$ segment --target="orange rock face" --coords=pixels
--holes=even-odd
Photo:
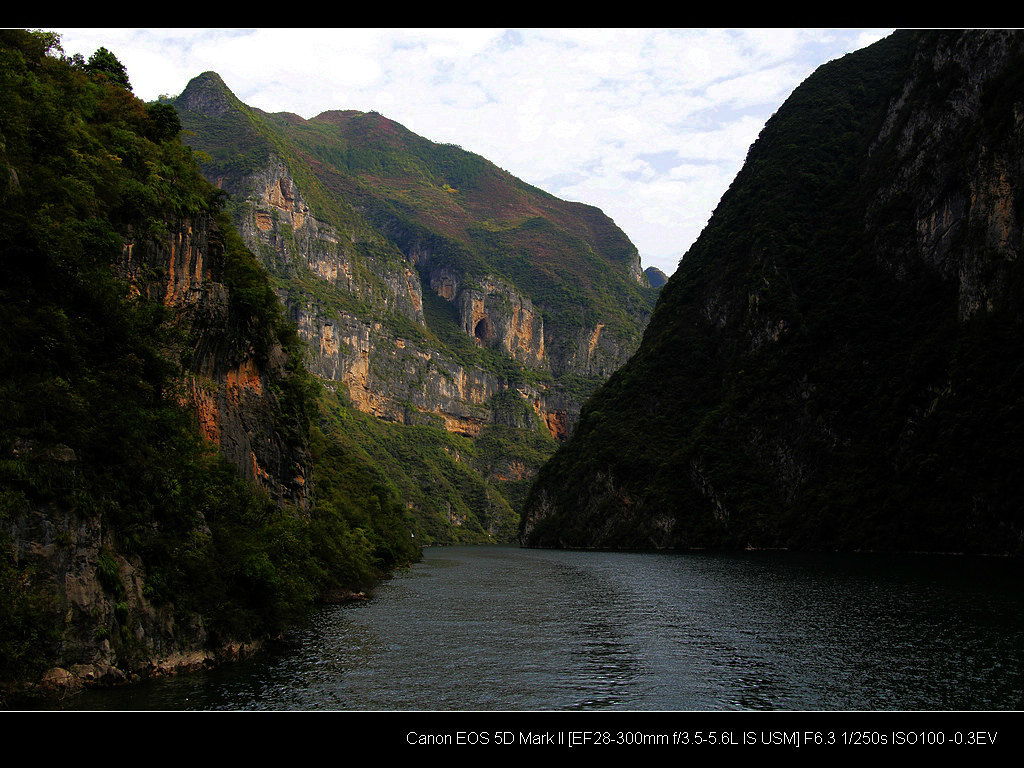
[[[203,436],[210,440],[217,445],[221,445],[220,413],[215,395],[195,379],[191,379],[188,383],[192,404],[196,411]]]
[[[507,482],[517,481],[534,476],[532,471],[523,461],[513,460],[508,462],[507,471],[494,471],[491,477],[492,480]]]
[[[228,395],[232,404],[236,405],[240,402],[242,390],[248,390],[258,396],[263,394],[262,381],[254,360],[250,358],[244,361],[236,368],[227,372],[225,380],[228,390]]]
[[[564,411],[552,411],[544,414],[545,422],[553,437],[561,441],[567,439],[569,435],[569,421],[568,414]]]
[[[202,249],[193,242],[193,231],[191,225],[171,236],[169,254],[167,288],[163,300],[167,306],[180,306],[186,303],[192,290],[200,287],[206,276],[204,266],[204,255]]]

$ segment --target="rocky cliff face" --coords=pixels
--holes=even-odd
[[[490,420],[489,400],[502,386],[497,378],[477,369],[468,369],[396,335],[379,322],[367,322],[349,313],[326,317],[297,309],[300,334],[310,343],[309,369],[326,380],[345,384],[352,403],[360,410],[385,420],[406,424],[432,423],[436,416],[449,431],[475,437]]]
[[[525,368],[556,374],[603,379],[625,361],[632,346],[604,332],[605,322],[572,334],[546,333],[542,312],[509,281],[492,275],[468,280],[452,269],[435,266],[426,250],[412,248],[408,261],[385,259],[366,264],[344,247],[342,235],[311,213],[284,162],[274,157],[267,167],[233,185],[231,191],[244,210],[237,220],[244,240],[282,281],[303,271],[336,293],[312,301],[282,284],[280,292],[309,347],[308,368],[325,379],[345,384],[356,407],[381,418],[405,424],[430,423],[432,414],[450,431],[473,436],[496,418],[487,401],[506,386],[505,378],[480,367],[462,365],[452,354],[397,330],[385,315],[392,312],[424,328],[423,286],[448,303],[463,334],[476,346],[497,351]],[[567,436],[582,404],[545,386],[528,388],[527,395],[558,440]],[[363,301],[363,311],[338,306],[338,295]]]
[[[52,666],[37,680],[32,680],[34,691],[47,695],[66,695],[84,687],[121,685],[157,676],[197,670],[246,657],[259,648],[261,642],[212,642],[200,615],[177,610],[173,604],[153,602],[150,570],[140,556],[118,553],[119,543],[100,518],[89,518],[69,509],[33,508],[14,519],[8,531],[16,545],[18,562],[30,565],[37,586],[42,585],[52,606],[56,607],[55,623],[61,627],[59,644],[50,658]],[[125,631],[110,631],[111,627],[126,627]]]
[[[209,215],[175,223],[165,242],[125,242],[120,270],[135,291],[163,304],[173,312],[177,326],[188,335],[191,353],[185,371],[187,396],[198,417],[201,430],[238,469],[240,476],[263,487],[274,499],[308,511],[311,504],[309,456],[304,445],[281,431],[282,414],[277,385],[287,377],[287,356],[277,339],[257,338],[256,319],[232,310],[229,288],[224,283],[225,254],[223,236]]]
[[[1022,35],[1011,31],[902,33],[821,68],[796,91],[766,126],[707,228],[663,290],[643,346],[587,405],[574,439],[542,472],[527,505],[522,539],[532,545],[602,547],[768,546],[1021,551],[1020,485],[1010,479],[1022,449],[1016,430],[1022,416],[1014,363],[1021,328],[1019,218],[1024,105],[1020,87]]]
[[[485,278],[476,286],[465,288],[458,293],[455,303],[463,331],[482,345],[496,347],[513,359],[528,367],[537,368],[547,367],[549,361],[545,353],[543,320],[539,312],[528,299],[519,294],[511,285],[495,278]]]
[[[271,154],[264,167],[226,186],[224,177],[213,179],[247,207],[244,214],[236,216],[236,222],[245,242],[260,258],[271,273],[281,277],[293,277],[302,273],[309,273],[341,293],[354,297],[363,303],[405,316],[414,322],[423,323],[421,287],[415,271],[395,256],[376,260],[371,274],[353,247],[351,236],[313,214],[285,163]]]
[[[871,232],[883,233],[891,207],[912,201],[914,208],[910,218],[915,234],[913,241],[893,243],[880,236],[874,245],[879,258],[898,278],[907,276],[907,262],[925,263],[940,279],[956,287],[958,317],[962,322],[1006,304],[1013,265],[1020,255],[1021,237],[1016,184],[1021,177],[1021,106],[1016,97],[1016,66],[1019,55],[1019,34],[1007,31],[939,38],[934,48],[915,56],[912,74],[886,110],[881,128],[868,151],[873,155],[889,150],[894,154],[893,173],[866,212],[866,226]],[[942,100],[922,98],[933,80],[949,91]],[[997,103],[1005,111],[993,116]]]

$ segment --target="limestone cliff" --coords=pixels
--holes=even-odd
[[[278,341],[257,328],[259,320],[232,307],[230,290],[225,282],[225,237],[208,214],[198,218],[175,222],[164,242],[125,240],[120,268],[133,290],[163,304],[172,311],[178,328],[188,336],[190,357],[185,368],[185,391],[205,437],[215,444],[238,469],[240,476],[265,488],[273,498],[306,511],[311,506],[309,457],[305,445],[282,425],[279,385],[287,376],[288,355]]]
[[[625,361],[632,346],[605,332],[605,322],[572,333],[546,332],[542,312],[508,280],[491,275],[472,280],[447,267],[434,267],[427,250],[412,248],[408,261],[392,257],[371,261],[361,260],[355,250],[346,250],[337,231],[311,213],[287,167],[275,156],[268,167],[227,188],[235,196],[238,226],[247,244],[279,280],[279,290],[309,347],[308,367],[324,379],[345,383],[355,406],[368,413],[400,423],[427,423],[434,414],[450,431],[474,435],[495,417],[485,405],[496,392],[507,387],[505,378],[485,369],[461,363],[457,356],[418,334],[403,334],[387,316],[396,314],[426,329],[421,278],[435,295],[450,304],[455,319],[467,339],[479,347],[493,349],[526,368],[557,376],[570,375],[601,380]],[[581,403],[569,404],[547,384],[531,390],[531,397],[546,422],[560,425],[551,432],[558,440],[567,436]],[[559,405],[549,413],[547,392]]]
[[[235,220],[244,241],[261,259],[269,272],[282,278],[310,274],[340,293],[372,306],[407,317],[414,322],[423,323],[422,296],[418,276],[396,253],[381,252],[385,257],[374,260],[371,272],[348,234],[313,214],[286,165],[279,157],[271,154],[263,168],[232,183],[223,177],[212,179],[246,207],[243,213],[237,213]]]
[[[543,319],[530,300],[522,296],[509,284],[496,278],[483,278],[477,285],[464,287],[457,295],[455,302],[463,331],[483,345],[497,347],[511,358],[528,367],[535,368],[546,367],[549,363],[545,352]]]
[[[123,554],[116,536],[104,527],[102,519],[83,515],[72,509],[36,506],[13,518],[6,532],[15,543],[17,561],[31,568],[34,588],[44,590],[54,615],[54,625],[61,628],[53,649],[39,648],[36,653],[47,653],[47,669],[37,678],[29,678],[33,691],[47,695],[67,695],[84,687],[120,685],[158,676],[200,669],[246,657],[261,646],[261,639],[223,641],[212,637],[200,614],[181,610],[172,603],[153,599],[152,572],[139,554]]]

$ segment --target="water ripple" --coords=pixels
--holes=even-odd
[[[995,559],[770,553],[716,554],[635,554],[522,550],[509,547],[428,548],[423,562],[381,586],[373,600],[358,605],[325,607],[276,655],[203,674],[158,681],[131,691],[93,692],[74,705],[85,708],[154,709],[541,710],[1018,709],[1024,701],[1024,593],[1020,563]]]

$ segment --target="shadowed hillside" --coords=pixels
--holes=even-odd
[[[1023,488],[1017,474],[1024,454],[1024,315],[1021,254],[1024,35],[1014,31],[901,32],[816,70],[769,120],[708,225],[664,288],[638,353],[586,404],[575,435],[542,470],[528,500],[522,540],[532,546],[621,548],[774,547],[1021,552]]]

